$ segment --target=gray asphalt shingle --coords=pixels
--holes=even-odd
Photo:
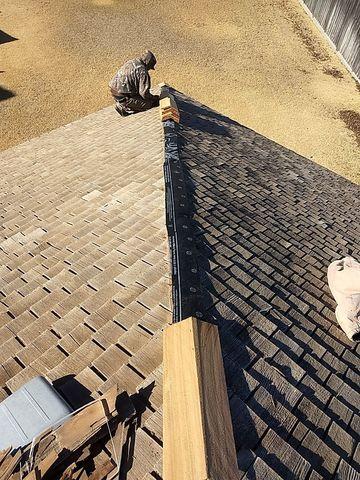
[[[355,451],[359,432],[357,423],[354,430],[350,425],[358,410],[358,385],[359,349],[351,343],[337,325],[334,314],[335,304],[327,286],[326,271],[330,260],[349,254],[360,259],[360,193],[356,185],[176,91],[175,95],[181,116],[179,149],[191,202],[193,230],[196,234],[196,251],[200,272],[203,318],[219,325],[240,470],[245,474],[244,478],[309,478],[344,478],[344,474],[359,478],[355,472],[359,467]],[[264,474],[264,465],[276,474]]]

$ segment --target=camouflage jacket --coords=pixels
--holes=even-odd
[[[109,84],[110,89],[113,96],[121,96],[123,95],[136,96],[140,95],[143,99],[148,99],[153,97],[150,92],[151,82],[149,73],[144,62],[140,59],[135,59],[126,62],[117,72]]]

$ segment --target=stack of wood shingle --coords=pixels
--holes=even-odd
[[[135,415],[135,409],[126,393],[119,394],[114,386],[102,396],[71,414],[67,420],[59,426],[44,431],[29,445],[23,449],[14,450],[10,447],[0,453],[0,480],[37,480],[42,478],[68,480],[99,480],[116,478],[119,474],[123,448],[127,442],[128,432]]]
[[[167,120],[171,119],[179,123],[180,119],[180,115],[175,101],[174,98],[171,94],[167,94],[167,96],[163,98],[161,98],[160,103],[160,111],[161,119],[163,122]]]

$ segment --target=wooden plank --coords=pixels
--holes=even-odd
[[[128,438],[128,432],[133,420],[136,411],[127,394],[124,394],[118,398],[118,409],[120,413],[119,422],[116,428],[116,430],[112,438],[108,440],[106,447],[109,452],[111,452],[113,460],[116,462],[116,470],[111,472],[106,476],[106,480],[119,479],[123,448]]]
[[[94,435],[98,432],[101,427],[110,419],[115,410],[115,404],[117,396],[117,387],[110,388],[102,397],[88,404],[81,410],[69,417],[67,421],[55,430],[50,432],[46,435],[41,434],[39,437],[39,445],[35,444],[36,456],[34,459],[35,465],[34,467],[25,478],[25,480],[37,480],[38,476],[42,477],[58,460],[60,455],[62,461],[71,453],[80,447]],[[47,442],[47,435],[49,439]]]
[[[85,406],[83,410],[74,415],[55,431],[57,439],[62,448],[73,451],[88,440],[93,434],[97,432],[102,425],[106,423],[106,418],[110,418],[115,409],[115,403],[117,395],[117,388],[114,386],[100,398]]]
[[[8,480],[14,471],[20,461],[21,457],[21,449],[19,449],[14,453],[13,451],[13,454],[8,454],[2,463],[1,468],[0,475],[0,479],[3,480]]]
[[[173,96],[174,95],[169,94],[165,97],[160,99],[160,108],[162,109],[173,108],[177,111],[177,107],[176,102]]]
[[[195,350],[195,343],[192,318],[164,329],[164,407],[163,431],[164,436],[163,455],[164,480],[207,479],[206,453],[204,440],[203,423],[199,391],[199,383]],[[186,418],[185,412],[190,413]]]
[[[171,107],[170,107],[163,109],[162,112],[163,115],[168,113],[172,113],[177,116],[179,116],[179,112],[178,112],[177,108]]]
[[[163,122],[170,119],[173,120],[178,123],[180,122],[180,117],[172,112],[166,113],[168,112],[164,113],[163,112],[161,119]]]
[[[217,327],[192,317],[165,328],[164,335],[164,445],[163,456],[164,480],[227,480],[238,479],[239,475],[235,448],[220,344]]]
[[[167,109],[162,111],[162,119],[167,116],[172,116],[178,120],[180,119],[180,117],[177,110],[173,109]]]
[[[95,467],[93,472],[89,476],[89,480],[101,480],[107,477],[108,474],[114,470],[117,465],[116,464],[113,459],[109,458],[107,454],[103,451],[96,456],[93,463]]]
[[[171,111],[166,111],[161,113],[161,119],[163,122],[167,120],[171,119],[177,122],[178,123],[180,122],[180,118],[178,114],[175,113],[177,112]]]
[[[0,467],[1,465],[9,453],[11,452],[12,448],[10,445],[7,449],[0,451]]]
[[[125,426],[124,422],[119,422],[117,426],[114,434],[108,441],[106,445],[107,449],[112,455],[112,459],[116,465],[116,471],[111,477],[115,476],[115,474],[119,474],[121,462],[123,446],[125,442],[125,430],[127,434],[127,429]],[[111,473],[111,470],[108,472],[106,473]]]
[[[33,467],[24,480],[37,480],[42,477],[53,467],[57,469],[66,468],[63,472],[64,480],[84,480],[90,478],[94,480],[111,476],[119,471],[122,449],[127,431],[135,410],[126,392],[118,395],[116,385],[101,397],[88,404],[71,416],[65,423],[54,430],[49,430],[40,435],[34,448]],[[110,431],[115,430],[115,434],[106,442],[106,448],[110,452],[110,456],[103,452],[91,459],[91,446],[85,444],[90,441],[93,445],[108,435]],[[76,462],[66,467],[68,457],[77,450],[81,453]],[[95,467],[91,474],[80,468],[89,461]],[[112,422],[108,424],[109,430],[105,428],[101,429],[107,421]],[[113,423],[117,415],[117,424]]]

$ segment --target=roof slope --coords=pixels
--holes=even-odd
[[[0,248],[0,400],[37,374],[46,375],[75,407],[117,383],[129,393],[141,392],[133,398],[139,414],[139,425],[147,427],[137,432],[132,465],[127,479],[139,479],[155,469],[161,455],[161,375],[162,353],[161,330],[170,318],[170,295],[164,207],[163,166],[163,132],[157,109],[124,119],[120,118],[111,107],[0,154],[2,181],[0,188],[1,217]]]
[[[180,134],[180,155],[186,175],[188,192],[193,208],[192,222],[195,233],[201,286],[201,310],[203,318],[219,325],[241,478],[296,479],[338,478],[359,478],[355,471],[359,468],[360,452],[357,442],[359,431],[358,405],[360,401],[358,372],[360,345],[351,344],[337,325],[333,314],[335,305],[326,283],[326,272],[329,261],[349,253],[359,258],[360,218],[359,188],[350,182],[175,91],[181,117]]]

